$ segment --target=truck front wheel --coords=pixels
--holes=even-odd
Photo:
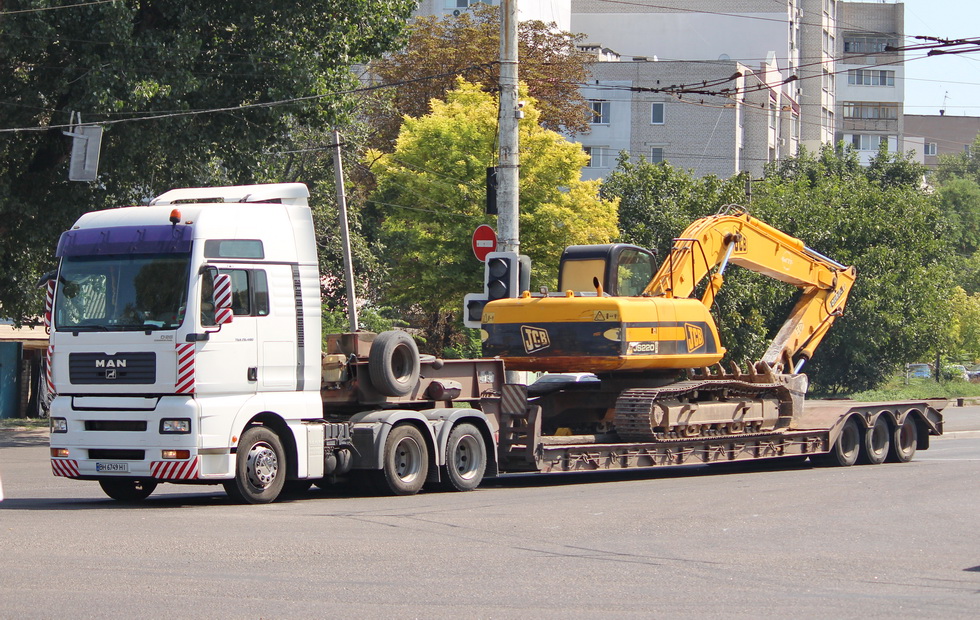
[[[158,483],[154,480],[150,480],[126,478],[106,478],[98,481],[103,491],[111,498],[120,501],[132,502],[145,500],[155,489]]]
[[[465,423],[454,427],[450,433],[447,443],[444,487],[449,490],[464,491],[470,491],[476,489],[482,481],[485,471],[487,461],[485,444],[482,436],[478,429],[471,424]]]
[[[268,428],[258,426],[247,429],[242,435],[237,452],[235,479],[224,482],[224,487],[229,496],[238,501],[253,504],[270,503],[278,497],[284,486],[286,474],[285,454],[279,437]]]
[[[386,440],[383,458],[383,469],[376,472],[378,490],[383,493],[395,495],[409,495],[417,493],[426,481],[429,461],[427,445],[421,432],[411,424],[403,424],[392,429]]]

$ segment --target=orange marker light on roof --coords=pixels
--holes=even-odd
[[[170,214],[169,221],[174,225],[180,222],[181,218],[181,213],[179,209],[173,209]]]

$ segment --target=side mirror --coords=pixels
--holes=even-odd
[[[214,291],[213,296],[215,308],[215,321],[219,326],[228,323],[232,322],[234,314],[232,308],[232,285],[231,276],[224,274],[217,274],[214,279]]]

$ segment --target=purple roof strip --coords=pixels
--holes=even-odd
[[[129,254],[190,253],[192,238],[192,227],[184,225],[149,225],[145,226],[124,226],[105,228],[70,230],[63,233],[59,241],[56,256],[88,256]]]

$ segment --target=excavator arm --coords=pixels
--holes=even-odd
[[[676,239],[669,255],[644,291],[644,295],[671,298],[689,298],[696,286],[714,269],[701,301],[709,309],[724,280],[724,271],[729,263],[763,274],[801,289],[801,296],[762,359],[771,366],[781,362],[787,371],[798,372],[803,362],[809,358],[843,308],[855,278],[855,269],[836,262],[805,246],[803,242],[766,224],[739,208],[703,218],[693,223]]]

